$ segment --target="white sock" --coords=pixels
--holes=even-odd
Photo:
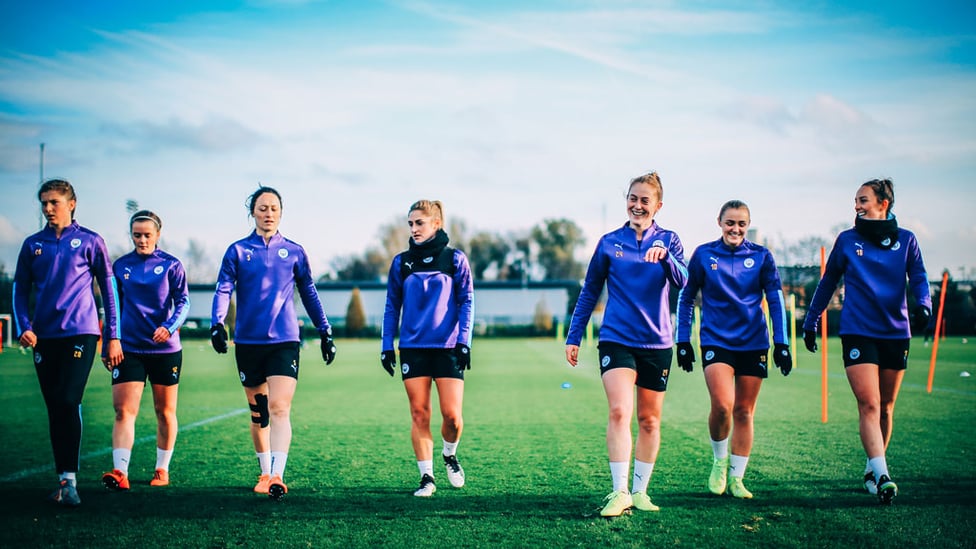
[[[729,454],[728,450],[729,442],[729,436],[724,439],[719,441],[714,440],[710,440],[713,453],[715,459],[725,459]]]
[[[449,442],[445,439],[443,439],[443,449],[442,454],[445,456],[450,456],[456,454],[457,447],[459,443],[459,440],[454,442]]]
[[[273,451],[270,453],[271,457],[271,476],[273,477],[277,476],[283,478],[288,456],[288,452],[279,452]]]
[[[156,469],[160,469],[168,471],[171,458],[174,450],[166,450],[157,447]]]
[[[876,457],[869,459],[869,466],[873,471],[875,475],[876,480],[880,480],[882,475],[887,476],[889,475],[888,466],[887,468],[886,459],[884,455]]]
[[[870,459],[866,459],[866,463],[864,471],[865,474],[873,471],[871,467]]]
[[[635,458],[632,482],[632,490],[634,493],[641,492],[646,492],[654,467],[654,463],[643,462],[636,459]]]
[[[60,480],[65,480],[69,481],[69,484],[76,484],[76,472],[63,472],[60,476]]]
[[[260,471],[262,475],[270,475],[272,461],[271,452],[264,452],[262,453],[256,453],[257,458],[259,462]]]
[[[609,466],[611,474],[613,487],[614,492],[627,490],[627,479],[629,471],[629,463],[625,461],[626,462],[609,462]]]
[[[128,473],[129,464],[131,457],[131,449],[121,448],[114,448],[112,451],[114,468],[122,472],[127,475]]]
[[[432,478],[434,478],[433,464],[433,460],[418,460],[417,465],[421,476],[428,475]]]
[[[734,454],[730,454],[729,476],[735,478],[743,478],[749,458],[748,456],[739,456]]]

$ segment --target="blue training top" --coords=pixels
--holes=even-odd
[[[628,222],[622,227],[601,237],[589,264],[581,292],[574,310],[566,341],[566,345],[579,345],[585,328],[597,303],[606,282],[608,297],[599,337],[600,341],[612,342],[635,348],[654,349],[665,349],[673,346],[672,326],[669,302],[670,287],[683,288],[688,274],[683,254],[683,247],[676,233],[659,227],[655,221],[642,233],[640,241]],[[657,264],[644,261],[644,255],[651,247],[664,247],[669,253]]]
[[[320,334],[326,334],[331,328],[317,293],[306,253],[301,246],[276,232],[267,243],[255,230],[247,237],[231,244],[223,257],[212,307],[212,324],[224,323],[228,311],[231,292],[237,291],[235,342],[247,344],[267,344],[299,341],[299,327],[293,299],[296,287],[307,313]]]
[[[173,353],[182,349],[178,331],[186,319],[189,309],[189,295],[185,272],[182,264],[177,258],[158,248],[148,255],[141,255],[134,251],[117,259],[113,266],[119,288],[121,305],[122,348],[124,352],[147,354]],[[158,327],[165,327],[172,334],[167,341],[160,343],[153,342],[153,334]]]
[[[872,242],[851,228],[839,234],[830,253],[823,276],[810,303],[803,327],[804,331],[817,331],[819,320],[842,276],[845,282],[844,305],[841,313],[839,334],[844,335],[856,335],[881,339],[903,339],[911,337],[907,303],[906,281],[918,304],[931,308],[932,304],[924,262],[915,236],[911,231],[897,228],[897,240],[888,250]]]
[[[701,292],[701,315],[700,342],[702,346],[715,346],[735,351],[756,351],[769,349],[769,337],[766,318],[761,305],[764,294],[767,299],[775,343],[787,344],[787,320],[781,283],[772,254],[763,246],[744,240],[741,245],[731,248],[719,239],[700,245],[693,253],[688,265],[688,283],[679,294],[677,318],[678,325],[676,340],[680,342],[690,342],[695,297]]]

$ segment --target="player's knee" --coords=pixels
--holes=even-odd
[[[430,420],[431,412],[426,409],[417,407],[419,408],[411,408],[411,414],[412,422],[416,425],[430,425]]]
[[[267,395],[261,394],[257,394],[254,396],[255,404],[249,404],[252,414],[251,419],[252,423],[259,425],[262,428],[268,427],[270,423],[270,413],[268,399]]]
[[[609,409],[609,419],[610,423],[630,423],[632,416],[632,411],[625,406],[615,405],[611,405]]]

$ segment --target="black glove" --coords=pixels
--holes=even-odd
[[[321,340],[320,345],[323,359],[328,366],[335,360],[337,349],[332,336],[331,326],[325,333],[321,334]]]
[[[928,326],[931,316],[931,310],[923,305],[918,305],[913,312],[911,320],[912,332],[916,334],[924,333]]]
[[[804,342],[805,346],[809,352],[816,352],[818,347],[817,342],[817,332],[810,330],[804,330]]]
[[[695,361],[695,354],[692,345],[688,342],[680,342],[676,344],[677,352],[677,360],[679,367],[687,372],[693,371],[693,364]]]
[[[219,323],[211,327],[211,340],[212,346],[217,353],[222,354],[226,354],[228,351],[228,335],[224,325]]]
[[[781,371],[784,376],[788,376],[792,369],[792,358],[789,345],[785,344],[777,343],[774,346],[774,363]]]
[[[470,349],[466,344],[458,343],[455,348],[455,353],[457,365],[457,369],[462,371],[471,369]]]
[[[396,355],[393,350],[381,351],[381,363],[383,367],[391,377],[395,375],[396,363]]]

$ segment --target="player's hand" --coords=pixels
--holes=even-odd
[[[575,367],[578,365],[579,345],[567,345],[565,351],[567,361],[571,366]]]
[[[928,326],[931,316],[931,312],[927,306],[919,305],[914,310],[911,319],[912,332],[916,334],[923,333]]]
[[[167,328],[163,327],[158,327],[153,334],[152,341],[157,344],[165,342],[171,337],[171,334]]]
[[[37,342],[37,338],[35,333],[31,330],[27,330],[20,336],[19,341],[20,345],[25,348],[31,348],[35,346]]]
[[[466,345],[461,343],[457,343],[455,349],[455,353],[457,365],[457,369],[461,371],[470,370],[471,366],[470,348]]]
[[[644,260],[645,262],[658,263],[663,261],[667,259],[669,253],[667,249],[661,246],[653,246],[645,253]]]
[[[219,323],[211,327],[211,340],[212,346],[217,353],[224,354],[228,352],[228,343],[227,345],[228,337],[227,332],[223,324]]]
[[[335,359],[337,353],[337,349],[332,336],[331,326],[326,332],[321,334],[321,339],[320,346],[323,359],[327,365],[330,365]]]
[[[804,333],[804,337],[803,337],[805,346],[809,352],[813,353],[817,351],[818,347],[817,342],[817,332],[810,330],[805,330]]]
[[[774,363],[781,371],[784,376],[788,376],[793,367],[791,354],[789,345],[780,343],[776,343],[774,346]]]
[[[695,361],[695,355],[693,347],[689,342],[679,342],[676,346],[677,361],[680,368],[687,372],[693,372],[693,364]]]
[[[395,351],[391,350],[381,351],[381,362],[382,366],[392,378],[395,375],[396,363],[396,356]]]

